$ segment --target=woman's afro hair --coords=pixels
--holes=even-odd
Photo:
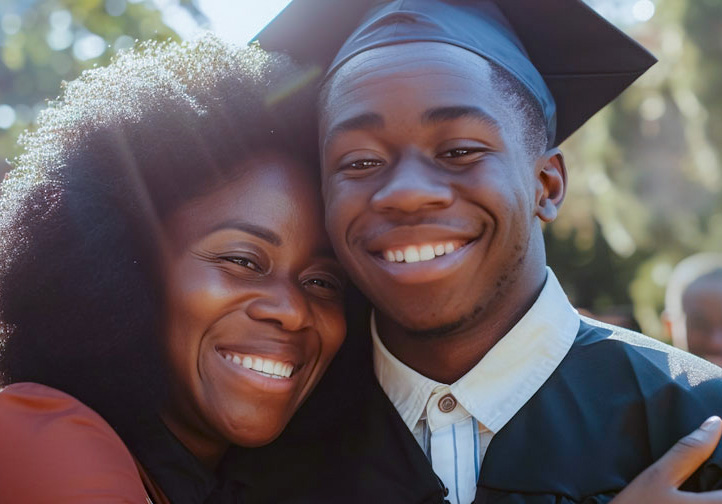
[[[65,85],[63,94],[39,115],[36,128],[20,137],[24,149],[0,188],[0,386],[23,381],[38,382],[68,392],[98,411],[123,435],[131,436],[144,414],[155,414],[165,395],[166,372],[159,343],[164,309],[159,247],[164,219],[181,204],[211,191],[240,174],[243,160],[260,153],[280,151],[309,165],[309,176],[315,176],[317,155],[314,109],[316,68],[299,68],[285,56],[267,53],[257,47],[239,48],[208,34],[188,43],[148,42],[117,56],[108,66],[89,70]]]

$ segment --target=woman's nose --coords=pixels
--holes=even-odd
[[[399,211],[405,213],[412,213],[423,209],[442,208],[448,207],[453,203],[454,193],[447,181],[436,173],[434,167],[427,166],[423,160],[410,157],[402,160],[390,171],[390,175],[385,183],[373,196],[371,202],[372,207],[376,212],[393,211]]]
[[[298,331],[308,328],[311,324],[311,311],[308,301],[300,288],[288,285],[282,285],[272,289],[255,299],[248,305],[247,313],[251,319],[276,324],[287,331]]]

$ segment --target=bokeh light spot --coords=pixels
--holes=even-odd
[[[121,35],[114,41],[113,46],[114,51],[119,51],[133,47],[136,41],[131,37],[127,35]]]
[[[14,123],[16,118],[16,114],[13,108],[10,105],[4,104],[0,106],[0,129],[9,129]]]
[[[61,51],[66,49],[72,45],[74,38],[72,32],[66,29],[53,29],[48,33],[46,37],[46,41],[48,45],[52,50],[57,51]]]
[[[115,17],[123,15],[125,12],[127,5],[125,0],[106,0],[105,5],[105,9],[108,14]]]
[[[90,32],[79,35],[73,45],[73,53],[76,58],[81,61],[84,61],[96,58],[102,55],[106,48],[106,44],[103,38]]]
[[[641,22],[645,22],[651,19],[654,15],[655,11],[655,7],[654,3],[650,0],[638,0],[634,5],[632,9],[632,13],[635,19]]]
[[[51,13],[49,17],[49,22],[52,29],[60,31],[67,30],[71,27],[72,21],[72,17],[71,13],[67,10],[56,10]]]
[[[13,13],[9,13],[2,16],[1,26],[3,31],[8,35],[13,35],[19,32],[21,27],[21,17]]]

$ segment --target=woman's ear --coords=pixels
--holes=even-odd
[[[536,166],[536,185],[537,189],[536,198],[536,215],[544,222],[549,223],[556,219],[559,209],[562,204],[566,193],[567,179],[567,172],[562,152],[556,147],[545,152],[538,160]]]

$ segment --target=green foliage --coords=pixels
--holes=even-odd
[[[722,4],[716,0],[658,0],[656,16],[649,22],[633,29],[631,33],[661,60],[616,102],[594,118],[564,146],[569,168],[570,186],[566,202],[558,221],[546,230],[550,262],[574,297],[574,301],[596,313],[605,313],[610,305],[633,305],[636,319],[647,334],[666,340],[659,319],[667,277],[677,261],[695,251],[722,250],[722,174],[719,158],[722,132]]]
[[[9,166],[5,160],[14,158],[18,152],[16,140],[21,131],[30,126],[35,116],[48,100],[58,96],[62,81],[74,79],[82,70],[107,63],[118,50],[132,46],[135,40],[179,38],[177,34],[162,21],[162,14],[151,2],[118,0],[52,0],[48,1],[0,0],[0,105],[12,106],[12,112],[5,106],[4,114],[14,114],[15,120],[9,129],[0,129],[0,179]],[[191,2],[184,2],[188,8],[192,8]],[[3,113],[0,109],[0,128]]]

